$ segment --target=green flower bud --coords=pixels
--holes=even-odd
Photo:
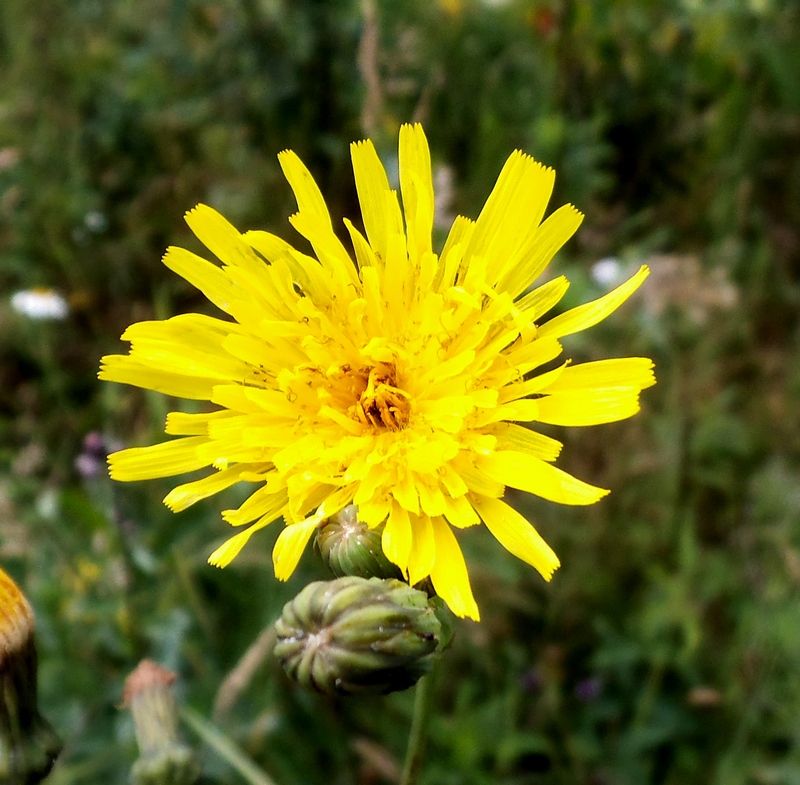
[[[400,570],[388,560],[382,549],[380,531],[369,527],[357,519],[357,505],[351,504],[329,518],[316,534],[316,547],[336,577],[351,576],[386,578],[402,578]]]
[[[140,754],[131,771],[131,782],[135,785],[192,785],[200,777],[200,769],[192,751],[180,741],[178,733],[178,713],[172,690],[176,674],[149,660],[143,660],[126,680],[124,692],[124,703],[132,712]]]
[[[431,669],[439,641],[441,625],[425,594],[395,579],[368,579],[352,576],[325,582],[312,582],[284,607],[282,615],[275,625],[278,638],[275,653],[288,675],[303,686],[326,694],[387,693],[406,689],[414,684]]]
[[[34,637],[34,618],[28,601],[13,581],[0,568],[0,782],[9,785],[33,785],[42,781],[50,771],[61,748],[60,741],[50,725],[39,713],[37,702],[37,655]]]

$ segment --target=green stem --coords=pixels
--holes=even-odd
[[[201,715],[190,708],[185,707],[180,710],[180,716],[205,743],[233,768],[251,785],[276,785],[274,781],[231,739]]]
[[[400,785],[416,785],[421,768],[428,732],[429,723],[432,712],[433,698],[440,657],[436,658],[432,672],[421,679],[416,686],[415,700],[412,721]]]

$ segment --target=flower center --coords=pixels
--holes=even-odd
[[[359,372],[366,384],[356,404],[350,408],[350,414],[361,422],[393,431],[399,431],[407,426],[410,415],[410,400],[408,394],[396,386],[396,369],[392,363],[380,363],[370,369],[364,368]]]

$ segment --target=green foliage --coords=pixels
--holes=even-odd
[[[100,448],[81,445],[90,431],[131,445],[157,442],[169,404],[162,397],[95,381],[97,362],[130,322],[209,306],[158,262],[167,244],[193,245],[180,215],[201,200],[216,206],[241,228],[267,228],[291,239],[286,217],[294,208],[274,156],[283,148],[295,149],[313,170],[335,216],[356,214],[347,143],[369,133],[391,167],[397,126],[410,118],[424,121],[436,164],[452,175],[452,210],[475,217],[509,151],[519,146],[559,170],[555,204],[572,199],[588,216],[575,244],[554,265],[574,281],[565,305],[598,296],[604,288],[587,273],[596,260],[613,254],[624,268],[648,260],[654,275],[633,302],[602,327],[570,340],[577,358],[653,355],[660,385],[644,394],[644,413],[623,423],[563,432],[563,467],[614,492],[596,507],[576,510],[515,498],[561,556],[563,566],[548,586],[476,529],[462,537],[484,622],[459,624],[439,682],[439,703],[424,779],[430,785],[693,785],[780,785],[800,782],[798,653],[800,649],[800,349],[797,338],[800,202],[800,11],[791,0],[692,0],[377,1],[374,27],[356,0],[3,0],[0,12],[0,291],[46,285],[66,294],[72,311],[64,322],[34,322],[0,304],[0,559],[30,595],[38,614],[43,709],[67,742],[51,783],[125,783],[136,755],[132,724],[120,707],[123,678],[146,655],[179,672],[179,699],[216,725],[229,758],[207,751],[203,768],[210,781],[237,782],[230,756],[247,755],[279,785],[374,783],[403,755],[412,695],[334,700],[297,692],[268,657],[262,634],[302,585],[325,574],[311,550],[289,585],[274,581],[269,554],[277,531],[265,531],[223,572],[204,561],[227,534],[218,511],[236,504],[236,491],[175,516],[159,503],[170,483],[111,484],[98,464]]]

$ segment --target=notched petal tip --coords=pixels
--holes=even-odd
[[[113,366],[119,363],[120,359],[124,359],[128,355],[106,355],[101,358],[97,376],[102,380],[114,381],[112,370],[113,370]]]
[[[554,168],[540,161],[530,154],[518,148],[516,148],[508,158],[516,157],[525,162],[525,164],[529,166],[534,165],[540,170],[542,174],[546,174],[550,175],[554,178],[556,173]]]
[[[249,536],[245,537],[240,533],[231,538],[226,541],[211,554],[208,559],[209,564],[221,569],[227,567],[239,553],[249,538]]]
[[[567,203],[561,208],[569,211],[578,219],[578,223],[573,231],[573,235],[584,219],[586,215],[579,209],[571,203]]]
[[[211,212],[216,213],[216,211],[207,204],[201,202],[188,210],[184,214],[184,219],[191,228],[191,220],[196,217],[201,218],[204,212]]]
[[[173,245],[167,247],[161,257],[161,262],[166,265],[166,261],[169,257],[175,253],[180,250],[177,246],[171,246]]]
[[[546,582],[551,582],[552,579],[557,569],[559,569],[561,565],[560,561],[557,558],[555,565],[548,571],[540,573]]]
[[[453,604],[448,603],[448,606],[457,617],[463,619],[468,619],[475,622],[480,622],[481,618],[479,609],[477,605],[474,601],[470,602],[466,602],[461,606],[454,607]]]
[[[116,481],[123,482],[130,482],[138,480],[139,478],[135,476],[131,476],[122,469],[120,467],[120,456],[127,451],[123,450],[109,455],[108,456],[106,461],[110,478]]]

